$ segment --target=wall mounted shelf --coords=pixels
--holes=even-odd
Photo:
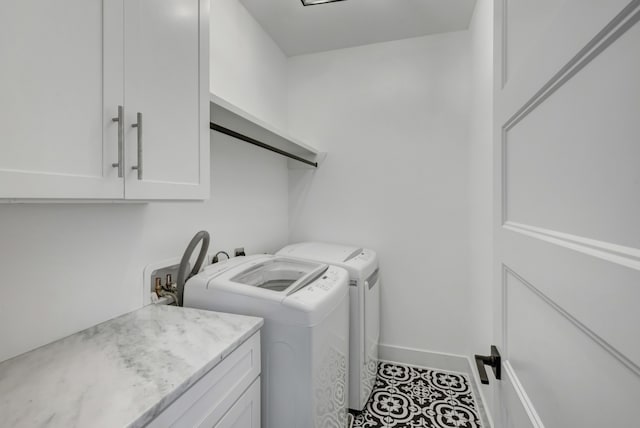
[[[258,146],[290,158],[288,165],[290,169],[301,168],[316,168],[327,155],[319,151],[311,146],[300,141],[236,106],[215,94],[210,94],[210,129],[217,132],[221,132],[232,137]]]

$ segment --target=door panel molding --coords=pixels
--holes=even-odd
[[[508,221],[503,224],[504,229],[553,244],[561,247],[575,251],[629,268],[640,271],[640,249],[623,246],[607,242],[547,229],[519,223]]]
[[[507,375],[503,378],[507,380],[514,391],[516,397],[520,403],[528,418],[530,423],[533,428],[545,428],[532,402],[526,392],[515,372],[509,361],[503,362],[503,372]]]
[[[573,57],[554,75],[519,109],[511,116],[503,126],[503,129],[508,131],[565,83],[580,71],[610,45],[614,42],[636,23],[640,20],[640,4],[640,0],[633,0],[599,32]]]
[[[508,276],[511,275],[519,283],[527,288],[542,301],[552,308],[575,327],[617,360],[637,377],[640,378],[640,367],[623,353],[617,349],[562,307],[544,293],[505,264],[503,262],[502,267],[502,291],[503,295],[502,322],[504,332],[503,337],[503,349],[508,361],[509,355],[508,331],[509,327],[508,306]]]
[[[640,325],[640,314],[637,310],[637,303],[640,298],[640,275],[638,271],[624,267],[614,263],[538,239],[533,239],[523,234],[515,233],[502,229],[501,235],[510,251],[501,258],[496,275],[497,287],[500,287],[501,263],[506,265],[591,330],[604,339],[634,363],[640,367],[640,342],[631,339],[637,336],[634,326]],[[526,291],[532,304],[536,301],[538,305],[544,305],[538,298],[524,287],[509,284],[508,301],[511,318],[508,332],[512,341],[514,330],[521,319],[517,315],[522,308],[513,299]],[[496,307],[498,320],[502,321],[500,314],[501,303]],[[548,311],[556,316],[555,311],[545,305]],[[509,282],[515,281],[514,277],[508,277]],[[544,329],[545,323],[541,323],[539,327]]]
[[[509,221],[507,209],[508,205],[507,196],[508,183],[507,176],[507,158],[508,132],[552,95],[624,34],[640,20],[640,0],[633,0],[599,32],[573,57],[554,75],[505,122],[500,129],[501,159],[501,222],[503,226]],[[504,68],[505,58],[504,50],[501,55],[502,68]],[[503,51],[506,47],[504,28],[503,29]],[[506,12],[503,12],[503,25],[506,25]]]

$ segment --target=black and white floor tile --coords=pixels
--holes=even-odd
[[[374,428],[411,428],[415,427],[438,428],[482,428],[478,410],[473,394],[469,378],[464,374],[410,366],[386,362],[381,362],[378,367],[378,375],[374,389],[364,410],[355,416],[353,427]]]

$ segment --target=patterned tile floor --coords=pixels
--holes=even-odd
[[[378,367],[378,374],[375,387],[364,410],[355,416],[353,427],[384,428],[426,427],[431,428],[481,428],[482,426],[469,379],[465,374],[449,372],[385,362],[381,362]]]

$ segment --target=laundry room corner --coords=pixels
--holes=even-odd
[[[467,31],[462,31],[290,57],[288,63],[288,121],[291,132],[315,144],[329,155],[318,171],[290,171],[290,242],[316,240],[358,244],[379,251],[382,285],[381,344],[463,355],[471,353],[469,347],[468,242],[468,198],[469,186],[468,163],[468,119],[470,114],[471,88],[470,38]]]

